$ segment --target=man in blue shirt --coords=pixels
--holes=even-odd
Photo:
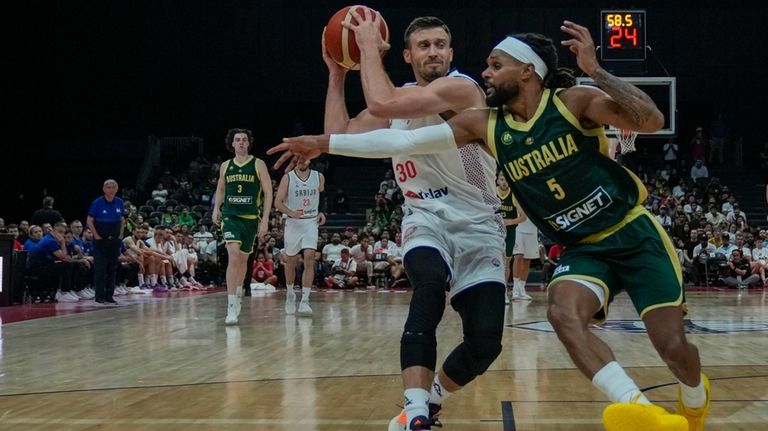
[[[66,223],[62,221],[55,224],[52,232],[44,236],[29,252],[27,259],[27,273],[34,276],[38,276],[44,284],[56,284],[60,286],[55,298],[59,302],[77,302],[80,298],[72,291],[73,283],[73,272],[75,268],[75,264],[67,254],[64,241],[64,237],[67,227]]]
[[[95,299],[98,304],[117,304],[113,297],[120,250],[120,246],[125,224],[123,199],[116,197],[118,185],[114,179],[107,179],[103,185],[104,195],[94,200],[88,212],[87,225],[93,234],[94,242],[93,254],[94,260],[94,277]]]

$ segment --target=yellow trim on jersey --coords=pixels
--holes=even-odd
[[[486,143],[492,154],[491,154],[498,163],[499,160],[496,147],[495,136],[495,128],[498,118],[497,112],[498,113],[497,109],[490,109],[487,126],[487,134]]]
[[[527,122],[520,122],[515,120],[512,114],[505,110],[504,118],[506,123],[511,129],[524,132],[528,132],[539,118],[545,110],[551,89],[545,89],[542,93],[538,108],[532,117]]]
[[[624,168],[630,176],[634,182],[638,190],[638,199],[636,203],[638,205],[642,204],[647,199],[648,195],[647,189],[640,179],[630,170],[625,167]]]
[[[236,159],[234,158],[231,159],[231,160],[234,164],[236,166],[241,168],[245,166],[249,163],[254,159],[254,156],[250,155],[246,161],[241,164],[237,163]]]
[[[596,323],[602,323],[607,319],[610,300],[610,290],[603,280],[591,276],[575,274],[566,274],[560,277],[555,276],[550,282],[547,291],[552,292],[551,286],[552,286],[559,282],[571,280],[580,280],[592,282],[602,287],[605,295],[605,304],[600,308],[604,311],[605,318],[601,319],[591,319]]]
[[[610,236],[628,224],[639,216],[647,212],[644,207],[638,205],[628,212],[622,220],[616,224],[600,232],[588,236],[580,241],[578,242],[583,244],[594,243],[601,241]]]
[[[509,195],[511,193],[511,189],[508,188],[506,191],[506,194],[502,194],[502,193],[499,187],[496,188],[496,193],[499,198],[502,199],[506,199]]]
[[[609,143],[603,127],[599,127],[591,129],[587,129],[583,128],[579,121],[570,110],[569,110],[558,96],[558,93],[563,89],[559,89],[553,97],[553,102],[559,112],[570,124],[578,129],[583,135],[593,137],[598,137],[599,143],[599,150],[603,155],[608,156],[609,154]]]

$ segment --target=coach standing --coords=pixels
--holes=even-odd
[[[113,297],[115,286],[115,281],[121,242],[125,224],[123,199],[115,197],[119,187],[114,179],[107,179],[103,185],[104,195],[94,200],[89,209],[87,220],[87,224],[94,236],[94,276],[95,298],[96,302],[102,304],[117,304]]]

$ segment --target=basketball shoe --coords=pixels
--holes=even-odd
[[[285,310],[286,314],[291,315],[296,312],[296,295],[292,287],[288,287],[286,295]]]
[[[302,301],[304,300],[300,301],[298,309],[298,313],[304,315],[310,315],[314,312],[310,306],[308,301]]]
[[[607,431],[688,431],[688,423],[685,417],[670,413],[663,408],[652,404],[640,404],[634,403],[615,403],[608,406],[603,413],[603,422]]]
[[[684,405],[682,397],[682,390],[678,388],[678,402],[676,412],[676,414],[683,416],[688,420],[689,427],[689,431],[703,431],[705,420],[709,412],[711,404],[711,386],[708,377],[702,373],[701,377],[704,384],[706,395],[706,401],[704,406],[700,408],[689,408]]]
[[[388,427],[388,431],[400,431],[431,430],[431,426],[439,427],[443,427],[437,417],[441,409],[441,405],[429,403],[429,418],[419,416],[413,419],[410,427],[406,427],[407,418],[406,411],[403,409],[400,414],[393,418],[390,422]]]

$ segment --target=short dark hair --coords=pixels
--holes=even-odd
[[[447,33],[450,43],[451,33],[447,25],[443,21],[436,17],[432,16],[424,16],[413,19],[406,29],[404,35],[404,43],[406,48],[410,48],[410,42],[409,38],[412,33],[422,30],[427,29],[440,27]]]
[[[240,128],[233,128],[228,130],[225,140],[225,146],[229,152],[235,153],[232,145],[235,135],[239,133],[243,133],[247,135],[249,142],[248,150],[250,150],[253,144],[253,138],[251,130]]]

